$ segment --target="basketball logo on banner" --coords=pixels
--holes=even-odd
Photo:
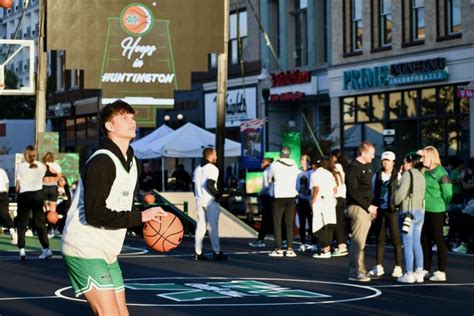
[[[121,14],[120,18],[123,29],[131,35],[143,35],[149,32],[153,26],[154,19],[151,10],[145,6],[141,4],[131,4],[124,9]]]

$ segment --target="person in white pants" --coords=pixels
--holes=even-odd
[[[217,188],[217,183],[219,175],[219,171],[215,164],[217,160],[217,153],[215,149],[211,148],[206,148],[203,152],[203,162],[195,169],[193,174],[194,190],[196,201],[197,223],[195,234],[195,252],[193,259],[199,261],[204,261],[208,259],[202,252],[202,247],[204,236],[209,225],[209,234],[213,251],[213,259],[221,261],[227,260],[227,256],[223,254],[220,248],[218,228],[218,224],[220,212],[220,207],[218,201],[220,194]]]

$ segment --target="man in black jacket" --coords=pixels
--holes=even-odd
[[[372,184],[373,173],[371,167],[371,163],[375,156],[375,150],[374,145],[369,142],[362,142],[359,146],[359,155],[349,167],[346,175],[348,215],[351,219],[352,240],[350,245],[349,268],[349,280],[353,281],[366,282],[370,281],[365,266],[365,255],[364,251],[367,237],[371,225],[371,221],[376,218],[377,212],[377,207],[372,204],[373,197]]]
[[[385,151],[381,156],[381,160],[382,166],[381,170],[376,173],[373,179],[374,191],[374,195],[373,204],[378,206],[377,217],[374,223],[374,231],[377,237],[376,252],[376,265],[369,273],[369,277],[379,277],[384,274],[383,261],[386,232],[386,226],[388,225],[395,254],[395,260],[396,264],[392,273],[392,277],[396,278],[401,277],[403,273],[402,268],[402,252],[398,213],[392,197],[396,191],[399,178],[399,174],[395,167],[395,161],[396,157],[394,153],[390,151]]]

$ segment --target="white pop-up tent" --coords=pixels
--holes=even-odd
[[[132,144],[134,148],[136,156],[140,159],[150,159],[162,157],[193,158],[202,157],[202,152],[205,147],[215,147],[215,134],[214,134],[191,123],[188,123],[167,135],[147,144],[143,147]],[[227,139],[226,138],[224,147],[225,157],[237,157],[241,155],[241,147],[240,143]]]
[[[162,137],[142,146],[137,146],[136,143],[132,143],[136,157],[140,159],[147,159],[162,158],[162,179],[164,188],[164,157],[187,158],[195,158],[202,157],[202,151],[207,147],[215,147],[215,141],[216,135],[191,123],[186,123],[185,125],[174,131]],[[237,157],[241,155],[241,144],[226,138],[224,148],[224,155],[227,157]]]
[[[131,143],[131,145],[134,149],[134,151],[137,157],[139,157],[140,156],[142,151],[147,150],[148,146],[155,141],[159,140],[165,136],[173,132],[174,130],[166,125],[162,125],[151,133]]]

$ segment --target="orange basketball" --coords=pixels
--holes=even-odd
[[[56,224],[58,222],[59,218],[59,217],[57,212],[49,211],[47,215],[47,218],[48,222],[52,224]]]
[[[148,246],[158,251],[163,252],[167,252],[177,247],[181,243],[184,233],[183,225],[178,217],[169,212],[167,217],[161,217],[161,223],[153,221],[149,221],[144,224],[143,231],[143,235],[144,239]]]
[[[156,200],[154,195],[152,194],[146,194],[143,199],[145,203],[149,205],[155,203]]]
[[[153,23],[152,18],[153,18],[149,9],[142,5],[132,5],[125,9],[122,14],[122,24],[125,29],[129,32],[133,34],[140,34],[148,32]]]
[[[13,3],[13,0],[4,0],[0,2],[0,6],[4,8],[5,9],[7,9],[11,7]]]

